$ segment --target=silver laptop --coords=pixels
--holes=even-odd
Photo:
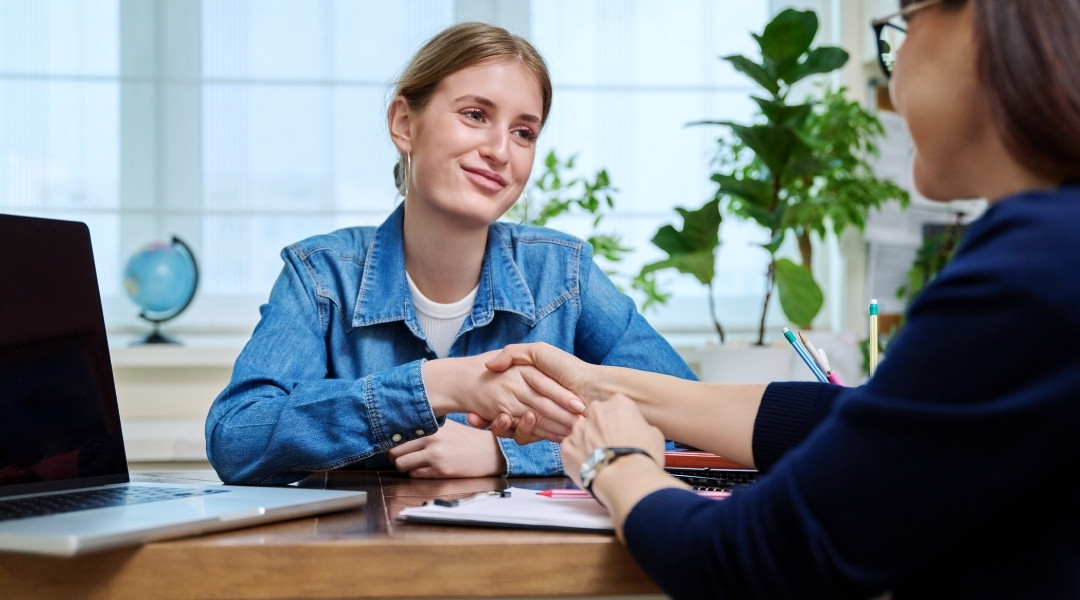
[[[69,555],[351,508],[364,504],[366,493],[287,487],[279,488],[130,482],[99,292],[88,228],[79,222],[0,215],[0,551]]]

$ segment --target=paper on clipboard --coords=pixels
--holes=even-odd
[[[403,509],[399,514],[405,521],[431,523],[497,527],[550,529],[607,532],[614,532],[613,522],[606,509],[592,498],[552,498],[540,496],[537,490],[512,487],[507,489],[505,496],[477,496],[455,506],[443,506],[431,503],[423,506]]]

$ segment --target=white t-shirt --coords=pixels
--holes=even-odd
[[[425,297],[419,290],[407,272],[407,281],[416,310],[419,323],[427,339],[428,344],[439,359],[447,356],[451,345],[460,329],[465,318],[472,308],[478,291],[479,286],[475,287],[464,297],[456,302],[445,304],[435,302]]]

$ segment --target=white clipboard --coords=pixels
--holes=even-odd
[[[537,490],[512,487],[500,492],[486,492],[457,501],[449,502],[430,502],[422,506],[403,509],[399,516],[408,522],[495,527],[569,530],[614,533],[613,521],[605,508],[593,498],[554,498],[541,496]]]

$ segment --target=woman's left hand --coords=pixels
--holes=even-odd
[[[624,395],[614,394],[610,399],[591,402],[586,418],[576,423],[570,435],[560,444],[565,471],[577,485],[582,486],[580,471],[582,463],[595,449],[611,447],[636,447],[645,450],[653,460],[639,454],[632,454],[621,457],[604,468],[593,481],[592,492],[607,509],[612,518],[618,538],[624,541],[624,527],[626,519],[636,504],[646,496],[662,488],[675,488],[688,489],[687,485],[669,476],[663,468],[665,457],[665,440],[660,430],[646,421],[635,403]]]
[[[435,434],[406,442],[387,451],[387,455],[398,470],[415,478],[452,478],[498,476],[503,475],[506,470],[505,460],[495,437],[491,432],[470,427],[448,419]]]
[[[636,447],[644,449],[662,469],[666,444],[662,431],[647,422],[634,402],[624,395],[616,394],[607,400],[590,403],[586,417],[575,425],[571,433],[561,444],[561,449],[564,467],[568,475],[580,486],[580,466],[595,449],[610,447]]]

